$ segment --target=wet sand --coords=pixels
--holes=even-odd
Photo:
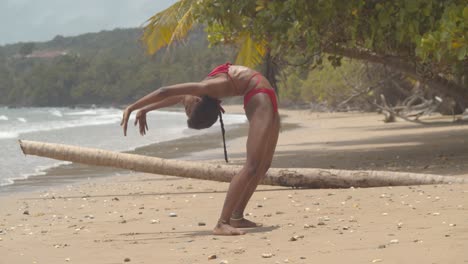
[[[468,263],[468,185],[435,185],[394,187],[309,190],[266,186],[259,186],[247,209],[249,219],[265,224],[262,228],[249,229],[247,235],[235,237],[222,237],[210,235],[218,217],[228,184],[158,175],[132,173],[113,177],[101,177],[63,186],[51,187],[44,191],[10,194],[0,198],[0,263],[442,263]],[[313,113],[303,110],[282,110],[284,123],[300,124],[299,128],[281,132],[273,167],[309,167],[423,172],[451,176],[468,177],[468,125],[449,123],[449,118],[433,117],[429,127],[402,122],[383,124],[382,117],[375,114]],[[183,158],[223,163],[222,144],[215,148],[202,150],[198,148]],[[245,136],[229,139],[228,148],[232,164],[242,164],[245,153]],[[226,111],[240,111],[240,107],[230,105]]]

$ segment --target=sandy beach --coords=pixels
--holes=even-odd
[[[248,217],[265,226],[248,230],[245,236],[225,237],[211,235],[211,231],[219,216],[228,184],[158,175],[131,173],[126,175],[92,179],[66,185],[48,187],[40,191],[10,193],[0,196],[0,264],[47,263],[174,263],[183,264],[212,263],[468,263],[468,185],[464,184],[338,189],[295,189],[260,185],[247,207]],[[451,123],[451,117],[431,117],[425,126],[401,121],[384,125],[379,114],[359,113],[314,113],[307,110],[281,110],[284,129],[280,136],[272,167],[305,167],[419,172],[468,178],[468,124]],[[167,146],[172,158],[181,158],[216,163],[223,163],[222,143],[211,145],[198,138],[198,144],[184,142],[177,145],[178,152],[170,152],[174,145]],[[228,138],[228,152],[232,164],[243,164],[245,152],[245,136]],[[226,112],[241,112],[240,106],[226,106]],[[234,133],[245,134],[245,127]],[[185,145],[192,152],[183,151]]]

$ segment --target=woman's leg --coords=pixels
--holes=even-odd
[[[273,113],[271,105],[265,105],[264,103],[260,103],[248,114],[250,122],[247,143],[247,158],[246,163],[242,169],[231,181],[226,197],[219,221],[213,231],[214,234],[221,235],[238,235],[246,233],[228,225],[232,214],[244,191],[252,185],[256,185],[259,181],[254,177],[259,173],[260,169],[261,161],[268,145],[270,132],[269,132],[275,119],[275,114]]]
[[[273,122],[272,126],[268,129],[269,135],[265,151],[262,155],[260,169],[243,193],[235,208],[231,217],[230,222],[231,226],[239,228],[254,227],[261,226],[253,222],[244,218],[244,211],[250,199],[257,187],[259,182],[263,179],[271,164],[277,143],[279,132],[280,124],[278,115],[276,114],[275,120]]]

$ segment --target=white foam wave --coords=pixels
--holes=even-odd
[[[84,110],[82,111],[66,113],[65,115],[74,116],[92,115],[96,115],[99,113],[95,110]]]
[[[31,123],[31,126],[18,128],[12,131],[8,131],[0,132],[0,139],[11,138],[17,138],[22,134],[47,131],[58,130],[70,128],[89,126],[93,126],[111,124],[118,123],[120,120],[120,114],[109,114],[105,115],[91,117],[83,117],[79,119],[75,120],[65,121],[64,120],[56,121],[44,122],[36,124]]]
[[[27,179],[33,176],[37,176],[44,175],[46,174],[46,170],[57,167],[63,165],[70,164],[73,162],[64,161],[60,161],[62,162],[58,162],[48,165],[41,165],[36,167],[33,172],[20,174],[21,176],[22,177],[8,178],[4,179],[0,179],[0,186],[4,186],[13,184],[15,180],[20,180]]]
[[[0,132],[0,139],[6,139],[17,138],[19,136],[18,133],[12,132]]]
[[[9,118],[8,117],[4,115],[0,115],[0,120],[5,121],[9,120]]]
[[[25,118],[21,117],[17,118],[17,120],[21,122],[26,123],[27,121]]]
[[[48,111],[50,112],[49,113],[55,116],[59,117],[63,117],[63,115],[61,111],[57,109],[52,109]]]

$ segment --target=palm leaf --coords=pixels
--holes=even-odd
[[[185,38],[192,27],[194,23],[193,14],[193,6],[196,2],[193,0],[180,0],[168,8],[156,14],[147,20],[142,37],[142,41],[146,44],[148,53],[153,54],[162,48],[170,45],[175,41]]]
[[[267,42],[263,40],[259,41],[256,41],[251,37],[250,32],[244,32],[240,34],[239,43],[240,49],[236,59],[236,64],[240,65],[244,65],[248,67],[254,67],[262,63],[262,59],[266,53]]]

